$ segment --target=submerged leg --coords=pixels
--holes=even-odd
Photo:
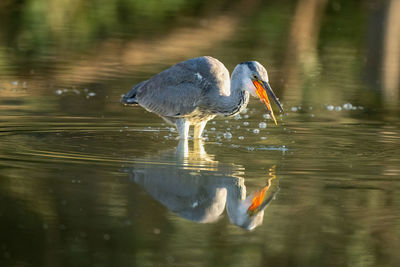
[[[194,126],[194,139],[196,139],[201,138],[203,131],[207,123],[207,121],[202,121],[202,122]]]
[[[177,155],[180,160],[183,160],[189,156],[189,152],[188,139],[180,139],[176,150],[177,151]]]
[[[195,153],[199,155],[201,159],[206,159],[207,155],[206,150],[205,152],[203,140],[198,138],[199,139],[195,139],[193,143],[194,144],[193,151]]]
[[[176,122],[176,126],[179,134],[179,138],[182,139],[188,139],[189,130],[190,122],[184,119],[178,119]]]

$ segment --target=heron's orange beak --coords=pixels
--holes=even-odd
[[[253,80],[253,83],[256,88],[256,92],[261,101],[265,104],[268,110],[276,125],[277,125],[277,122],[272,109],[268,96],[269,95],[274,101],[283,113],[283,109],[279,101],[276,97],[274,93],[268,83],[263,81],[257,80]]]

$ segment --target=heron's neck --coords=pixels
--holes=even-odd
[[[232,75],[230,86],[230,96],[221,96],[221,100],[219,105],[224,115],[229,116],[234,115],[240,112],[247,106],[249,99],[249,95],[248,91],[244,89],[245,85],[239,77],[238,78],[234,71]]]

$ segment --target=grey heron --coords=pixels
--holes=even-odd
[[[269,85],[267,71],[258,61],[249,61],[238,64],[235,68],[230,79],[228,69],[218,60],[209,56],[203,56],[181,62],[136,85],[122,97],[121,102],[126,105],[139,105],[149,111],[157,114],[169,123],[176,125],[181,139],[187,139],[189,134],[189,126],[194,124],[194,138],[201,138],[206,123],[218,115],[231,116],[240,112],[248,105],[249,95],[257,97],[265,104],[273,120],[277,124],[268,96],[272,98],[282,112],[282,106]]]

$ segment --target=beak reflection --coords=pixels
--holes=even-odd
[[[253,216],[257,215],[259,212],[264,210],[273,199],[276,194],[279,190],[278,181],[276,180],[275,167],[276,166],[272,166],[269,170],[269,178],[266,184],[262,189],[258,191],[252,196],[251,203],[247,211],[247,213],[250,217]]]

